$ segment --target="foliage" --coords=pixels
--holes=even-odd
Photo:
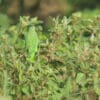
[[[39,21],[35,18],[30,19],[29,17],[22,17],[20,18],[20,22],[16,25],[8,26],[3,32],[0,27],[0,95],[8,98],[11,100],[83,100],[81,99],[90,100],[96,100],[100,98],[100,16],[97,16],[92,19],[90,18],[82,18],[82,17],[81,13],[74,13],[71,17],[67,18],[68,17],[63,17],[62,19],[58,17],[52,19],[52,23],[49,27],[48,33],[43,33],[41,29],[40,21]],[[28,57],[31,61],[27,60]],[[95,98],[90,98],[93,96]]]

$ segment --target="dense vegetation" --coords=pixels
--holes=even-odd
[[[94,11],[94,15],[89,12],[85,11],[84,10],[83,15],[79,12],[73,14],[69,18],[65,17],[61,18],[57,17],[58,18],[50,18],[52,19],[47,31],[43,31],[41,24],[43,23],[36,18],[20,17],[19,23],[16,25],[9,25],[9,20],[6,15],[0,14],[0,93],[1,97],[0,98],[4,97],[8,100],[99,100],[100,98],[100,16],[96,14],[100,11]],[[84,14],[88,12],[90,14]]]

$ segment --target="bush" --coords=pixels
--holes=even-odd
[[[21,17],[20,22],[16,25],[6,27],[1,25],[0,30],[0,95],[5,96],[10,99],[17,100],[74,100],[83,100],[81,99],[90,100],[96,100],[100,98],[100,33],[100,16],[97,16],[92,19],[86,18],[85,19],[81,17],[81,13],[74,13],[70,18],[64,17],[61,19],[58,17],[52,19],[52,24],[49,28],[48,33],[43,33],[41,29],[41,21],[38,21],[37,18]]]

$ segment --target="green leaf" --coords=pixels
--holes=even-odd
[[[84,86],[86,83],[86,78],[85,74],[82,73],[78,73],[76,79],[76,81],[79,85]]]
[[[29,86],[22,86],[21,89],[22,92],[27,95],[30,95],[29,90]]]
[[[33,62],[34,60],[35,53],[37,52],[37,51],[39,40],[34,26],[30,26],[28,30],[27,29],[25,35],[26,47],[28,51],[28,56],[27,60],[30,62]]]
[[[8,71],[4,70],[4,76],[3,87],[4,95],[6,96],[8,93],[8,87],[7,89],[8,85],[8,79],[7,72]]]
[[[72,82],[70,77],[69,77],[66,83],[66,85],[65,85],[63,90],[62,91],[63,95],[69,99],[71,95],[72,89],[72,83],[71,85]]]
[[[8,27],[9,25],[9,19],[7,15],[3,14],[0,13],[0,26],[4,27]]]
[[[96,94],[100,95],[100,78],[99,78],[97,73],[96,72],[96,77],[94,79],[94,89],[96,93]]]

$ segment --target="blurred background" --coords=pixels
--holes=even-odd
[[[89,10],[100,9],[100,0],[0,0],[0,12],[7,14],[11,19],[14,19],[14,21],[17,21],[18,17],[23,15],[27,15],[32,16],[30,17],[36,16],[40,19],[46,21],[49,15],[50,16],[56,16],[60,15],[61,16],[65,15],[69,16],[72,12],[81,11],[81,12],[87,9]]]

